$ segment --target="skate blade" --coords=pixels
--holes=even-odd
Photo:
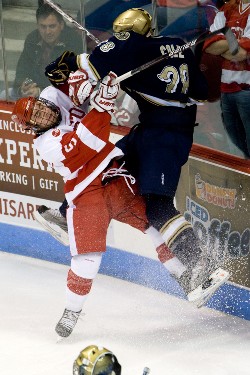
[[[192,302],[197,308],[199,308],[205,305],[206,303],[219,288],[222,285],[228,280],[230,276],[229,272],[224,270],[220,268],[216,270],[210,275],[209,280],[211,281],[211,285],[207,288],[203,290],[202,285],[199,285],[196,289],[189,293],[188,297],[188,301]]]
[[[54,238],[65,246],[69,246],[69,239],[67,233],[64,232],[60,227],[55,224],[50,224],[54,226],[53,227],[49,225],[47,221],[37,212],[34,212],[34,216],[37,222],[47,231],[51,234]]]

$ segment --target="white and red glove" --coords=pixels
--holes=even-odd
[[[93,91],[95,86],[97,82],[95,81],[90,82],[88,74],[84,69],[80,69],[73,73],[70,73],[68,81],[69,87],[69,96],[73,103],[77,106],[81,106],[90,96]]]
[[[114,81],[117,76],[115,73],[111,72],[105,77],[104,77],[99,86],[98,90],[93,92],[91,95],[90,100],[90,105],[96,109],[100,112],[102,112],[106,111],[112,113],[115,111],[115,101],[117,97],[120,87],[119,83],[114,83]]]

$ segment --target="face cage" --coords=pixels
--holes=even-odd
[[[86,373],[84,369],[85,366],[83,365],[79,366],[75,360],[73,364],[73,375],[86,375]],[[112,374],[119,375],[121,375],[121,367],[115,356],[112,355],[113,359],[114,357],[114,362],[112,372]],[[108,375],[110,374],[110,370],[108,374],[105,372],[101,372],[100,375]],[[93,374],[93,369],[91,372],[91,375]]]
[[[45,107],[47,107],[53,111],[56,117],[54,123],[49,124],[47,128],[44,128],[40,129],[39,126],[36,122],[36,121],[29,122],[27,125],[26,130],[32,129],[37,135],[41,134],[48,130],[57,126],[58,126],[61,121],[62,118],[60,110],[58,106],[57,106],[52,102],[44,98],[40,98],[36,101],[39,102],[41,102],[47,106]],[[37,117],[40,118],[40,117],[41,116]]]
[[[80,369],[77,363],[76,364],[76,359],[73,364],[73,375],[80,375]]]

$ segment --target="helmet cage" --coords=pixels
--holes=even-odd
[[[113,353],[104,348],[100,348],[93,345],[88,347],[81,351],[79,355],[73,364],[73,375],[116,375],[121,375],[121,367],[117,359]],[[104,364],[100,363],[104,360]]]
[[[32,130],[37,134],[43,133],[47,130],[56,126],[60,123],[61,119],[61,113],[59,108],[55,104],[44,98],[26,97],[27,98],[22,98],[17,101],[14,107],[12,115],[12,120],[25,131]],[[43,103],[46,107],[40,109],[34,112],[37,103]],[[46,108],[50,108],[51,112],[49,117],[46,121]],[[43,122],[43,126],[41,128],[41,121]],[[38,124],[40,119],[40,125]],[[45,125],[47,120],[47,126]]]
[[[44,98],[40,98],[36,101],[42,103],[53,112],[53,116],[52,120],[51,118],[47,120],[46,119],[44,115],[45,111],[46,110],[42,109],[35,113],[35,115],[32,114],[31,117],[30,121],[30,125],[32,129],[36,134],[40,134],[48,130],[57,126],[58,126],[62,119],[61,112],[58,106],[57,106],[52,102]],[[40,128],[39,124],[39,120],[46,121],[47,121],[47,126],[45,127]]]

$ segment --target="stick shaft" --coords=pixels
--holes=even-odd
[[[76,21],[76,20],[66,13],[58,6],[53,2],[50,0],[46,0],[44,1],[48,4],[60,14],[67,20],[71,23],[75,25],[79,30],[86,32],[87,36],[93,40],[96,44],[99,44],[100,42],[101,41],[92,34],[84,27]]]

